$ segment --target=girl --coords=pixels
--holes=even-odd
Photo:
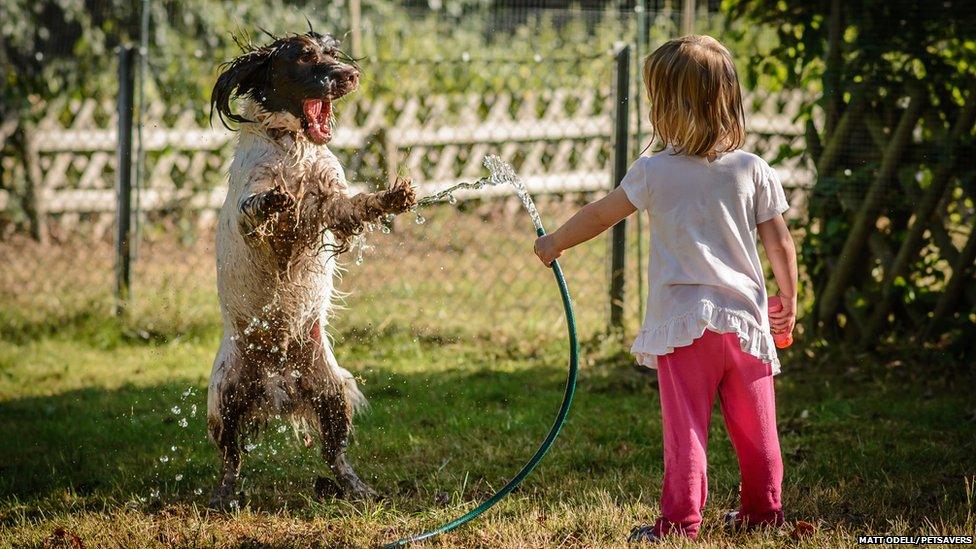
[[[712,37],[693,35],[667,42],[646,59],[642,74],[652,106],[650,118],[663,151],[636,160],[617,189],[604,198],[587,205],[556,231],[535,241],[535,252],[547,266],[567,249],[593,238],[638,209],[648,212],[650,219],[649,289],[644,324],[631,349],[638,363],[658,370],[664,441],[665,467],[660,517],[654,524],[634,527],[629,541],[653,542],[670,533],[696,538],[707,494],[706,461],[707,438],[714,397],[719,394],[724,419],[739,461],[741,477],[740,508],[725,517],[734,526],[780,525],[784,521],[780,498],[783,469],[776,426],[773,377],[780,369],[771,333],[791,334],[795,321],[797,274],[795,249],[782,214],[789,206],[776,172],[758,156],[739,150],[744,140],[744,116],[737,74],[729,51]],[[783,308],[767,315],[767,295],[756,243],[758,231],[774,274]]]

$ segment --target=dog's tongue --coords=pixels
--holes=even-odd
[[[331,137],[331,129],[329,126],[329,120],[331,113],[331,102],[323,99],[305,99],[302,105],[306,125],[305,132],[309,139],[315,143],[320,144],[326,143]]]

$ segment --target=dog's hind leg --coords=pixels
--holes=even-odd
[[[208,428],[210,436],[217,446],[221,457],[221,468],[220,481],[211,498],[210,506],[214,508],[229,509],[236,497],[235,490],[241,463],[241,450],[242,424],[245,412],[243,393],[241,389],[241,358],[233,352],[232,345],[222,345],[215,362],[208,390]]]
[[[221,456],[222,464],[220,480],[210,500],[210,507],[225,510],[232,508],[236,497],[235,493],[236,485],[241,463],[241,455],[239,439],[234,433],[236,425],[229,425],[230,422],[225,421],[225,426],[215,438]]]
[[[353,499],[375,499],[379,497],[375,491],[361,480],[352,467],[346,455],[349,434],[351,427],[351,413],[346,404],[345,398],[341,393],[331,392],[320,395],[318,402],[318,417],[321,431],[322,453],[345,497]]]
[[[319,345],[320,354],[316,359],[326,381],[321,387],[322,391],[312,399],[316,406],[322,445],[322,454],[345,496],[354,499],[378,499],[379,495],[359,478],[349,462],[346,453],[350,433],[352,426],[352,417],[355,410],[365,406],[365,398],[360,392],[351,374],[339,366],[327,342],[323,342],[319,333],[313,333],[313,338]]]

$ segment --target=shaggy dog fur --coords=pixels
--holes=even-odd
[[[344,60],[334,37],[310,33],[283,37],[264,47],[244,46],[244,54],[225,66],[214,88],[211,105],[221,118],[240,122],[240,133],[229,175],[228,194],[219,215],[216,246],[218,283],[224,334],[214,363],[208,393],[208,428],[222,456],[222,475],[210,504],[224,508],[234,501],[244,439],[256,435],[269,418],[280,415],[306,431],[307,444],[315,434],[320,440],[322,454],[344,494],[349,497],[375,497],[376,493],[356,476],[345,455],[353,412],[366,403],[352,375],[338,364],[325,330],[333,306],[336,255],[348,249],[349,240],[382,215],[404,212],[416,203],[411,183],[399,179],[390,190],[349,196],[343,168],[327,146],[332,134],[331,102],[357,88],[359,69]],[[242,114],[235,114],[230,105],[234,97],[242,97]]]

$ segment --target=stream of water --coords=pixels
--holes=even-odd
[[[462,182],[421,199],[417,202],[417,208],[441,202],[446,200],[453,205],[457,200],[453,193],[460,191],[478,190],[486,187],[507,184],[511,185],[522,202],[536,229],[542,229],[541,218],[532,199],[523,182],[511,165],[496,155],[487,155],[483,161],[483,165],[489,170],[489,175],[474,182]],[[423,223],[423,217],[417,214],[417,223]]]

